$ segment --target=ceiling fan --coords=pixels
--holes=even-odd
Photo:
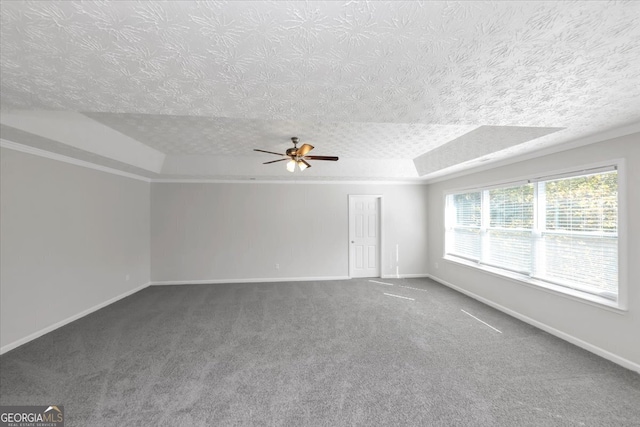
[[[340,158],[336,156],[321,156],[307,155],[314,147],[311,145],[305,143],[299,149],[297,146],[299,140],[296,136],[291,138],[294,147],[287,149],[285,154],[282,154],[259,149],[254,149],[254,151],[262,152],[270,154],[274,154],[279,156],[283,156],[284,158],[276,160],[265,162],[262,164],[267,164],[284,161],[288,160],[287,169],[290,172],[294,172],[296,164],[301,171],[312,166],[306,160],[321,160],[336,161]]]

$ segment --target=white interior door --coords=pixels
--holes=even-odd
[[[380,277],[381,272],[380,263],[380,196],[349,196],[349,243],[350,247],[349,266],[349,275],[354,278],[365,277]]]

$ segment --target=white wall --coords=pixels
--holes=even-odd
[[[580,345],[634,369],[640,369],[640,148],[640,133],[594,144],[436,183],[429,186],[428,230],[429,236],[429,271],[434,278],[446,282],[517,314],[526,317]],[[510,281],[482,271],[443,260],[444,244],[444,193],[448,190],[475,187],[490,183],[507,182],[515,178],[540,176],[546,171],[550,172],[574,166],[578,169],[587,164],[618,158],[626,158],[626,180],[620,187],[626,189],[627,242],[628,270],[623,279],[628,283],[628,311],[621,313],[615,312]]]
[[[0,346],[4,352],[86,311],[145,285],[149,282],[150,262],[149,250],[150,184],[144,182],[3,148],[0,152],[0,197]]]
[[[640,366],[640,262],[640,138],[640,133],[428,185],[330,184],[238,184],[148,183],[6,149],[1,149],[0,270],[0,345],[2,352],[78,315],[146,285],[149,281],[173,282],[347,277],[348,273],[348,195],[374,194],[383,196],[383,276],[394,276],[397,268],[401,276],[430,274],[436,278],[534,323],[627,366]],[[626,158],[626,200],[628,269],[626,273],[628,310],[621,313],[590,305],[443,260],[444,235],[444,193],[448,190],[494,183],[617,158]],[[394,258],[397,244],[400,250],[398,263]]]
[[[226,183],[153,183],[151,187],[151,277],[153,282],[214,281],[237,280],[347,277],[348,273],[348,195],[374,194],[383,196],[382,231],[384,240],[382,270],[383,275],[391,275],[396,273],[395,247],[399,245],[400,260],[397,264],[401,275],[425,275],[427,267],[426,187],[421,185],[296,184]]]

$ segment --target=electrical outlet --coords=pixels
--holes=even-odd
[[[435,270],[436,269],[440,268],[439,267],[439,265],[437,261],[436,263],[434,263]]]
[[[130,280],[130,276],[128,273],[125,277],[125,281],[129,281]]]
[[[280,267],[279,264],[275,264],[276,271],[277,269],[278,271]]]

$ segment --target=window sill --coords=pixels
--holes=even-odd
[[[478,264],[475,262],[449,255],[445,255],[442,260],[458,265],[461,265],[479,270],[486,273],[523,285],[582,303],[610,311],[619,314],[626,314],[627,310],[619,305],[619,303],[608,299],[573,289],[567,288],[527,277],[497,268]]]

